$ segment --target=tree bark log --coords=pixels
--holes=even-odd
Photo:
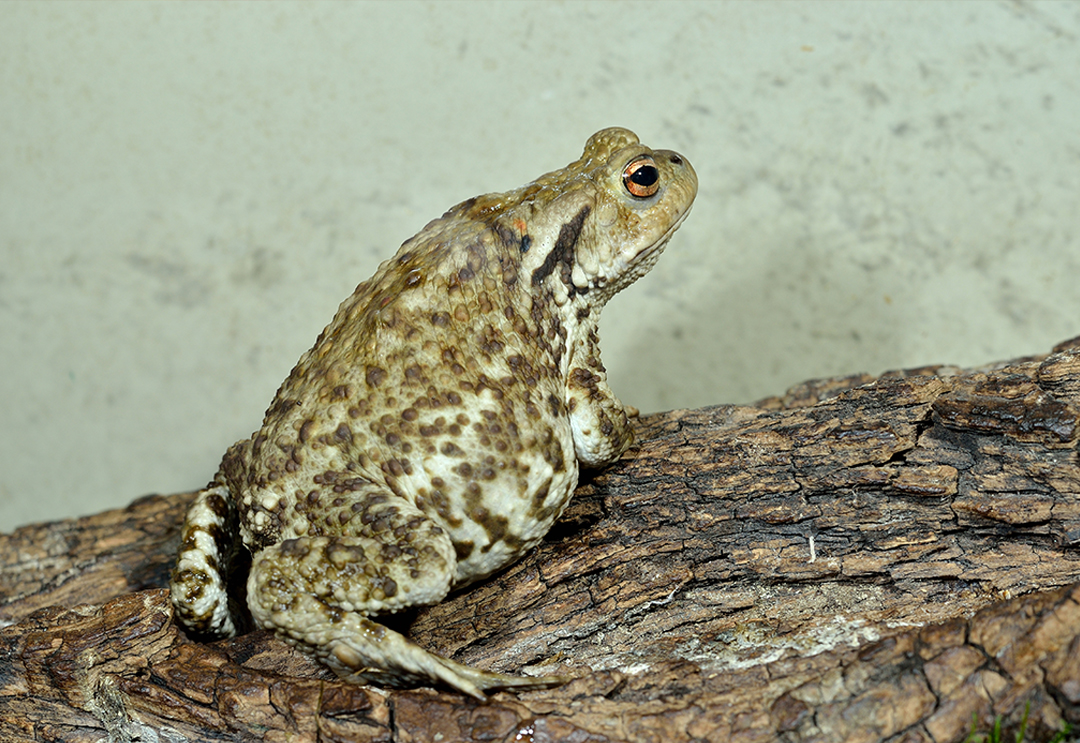
[[[569,675],[574,680],[559,689],[493,696],[486,705],[440,689],[389,690],[349,685],[264,631],[208,645],[189,642],[173,623],[165,589],[189,495],[143,497],[127,508],[75,520],[24,527],[0,539],[0,740],[190,740],[521,741],[960,741],[969,733],[974,715],[983,731],[1000,717],[1007,732],[1026,718],[1028,740],[1044,739],[1067,723],[1080,724],[1080,339],[1049,354],[971,370],[942,367],[811,382],[752,406],[673,411],[638,420],[636,445],[616,465],[584,478],[569,508],[542,545],[508,570],[433,607],[390,620],[424,646],[460,661],[501,671]]]

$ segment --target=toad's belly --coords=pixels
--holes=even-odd
[[[454,586],[458,587],[483,578],[505,567],[540,542],[567,505],[577,483],[578,467],[571,455],[557,472],[547,460],[532,463],[524,477],[498,477],[477,492],[466,489],[464,496],[449,502],[441,501],[438,490],[422,489],[415,503],[446,530],[455,548],[457,559]]]

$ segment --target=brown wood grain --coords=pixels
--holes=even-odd
[[[673,411],[638,420],[637,443],[617,465],[584,478],[569,508],[543,544],[510,569],[418,613],[387,619],[424,646],[460,661],[501,671],[569,675],[574,680],[559,689],[495,696],[485,705],[441,689],[384,689],[346,685],[266,632],[208,645],[192,643],[172,624],[165,588],[188,495],[144,497],[125,509],[21,529],[0,538],[0,740],[138,740],[246,740],[937,741],[964,740],[975,713],[985,729],[999,715],[1009,731],[1028,709],[1028,739],[1047,737],[1066,721],[1080,726],[1080,342],[1067,342],[1048,355],[968,370],[941,367],[810,382],[752,406]]]

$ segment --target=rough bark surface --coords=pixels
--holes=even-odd
[[[675,411],[640,419],[636,446],[617,464],[583,481],[570,507],[543,545],[501,574],[420,612],[391,620],[425,647],[470,664],[509,672],[556,673],[575,677],[560,689],[494,696],[486,705],[440,689],[387,690],[345,684],[274,637],[262,632],[208,645],[189,642],[172,622],[165,587],[189,494],[141,498],[127,508],[76,520],[31,526],[0,539],[0,740],[621,741],[959,741],[969,733],[974,713],[984,731],[999,717],[1008,732],[1027,714],[1027,740],[1046,739],[1067,722],[1080,727],[1080,342],[1073,340],[1049,355],[969,370],[941,367],[807,383],[754,406]]]

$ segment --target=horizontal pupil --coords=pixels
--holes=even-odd
[[[658,170],[652,166],[642,166],[633,172],[630,176],[630,180],[636,184],[647,187],[653,185],[658,179]]]

